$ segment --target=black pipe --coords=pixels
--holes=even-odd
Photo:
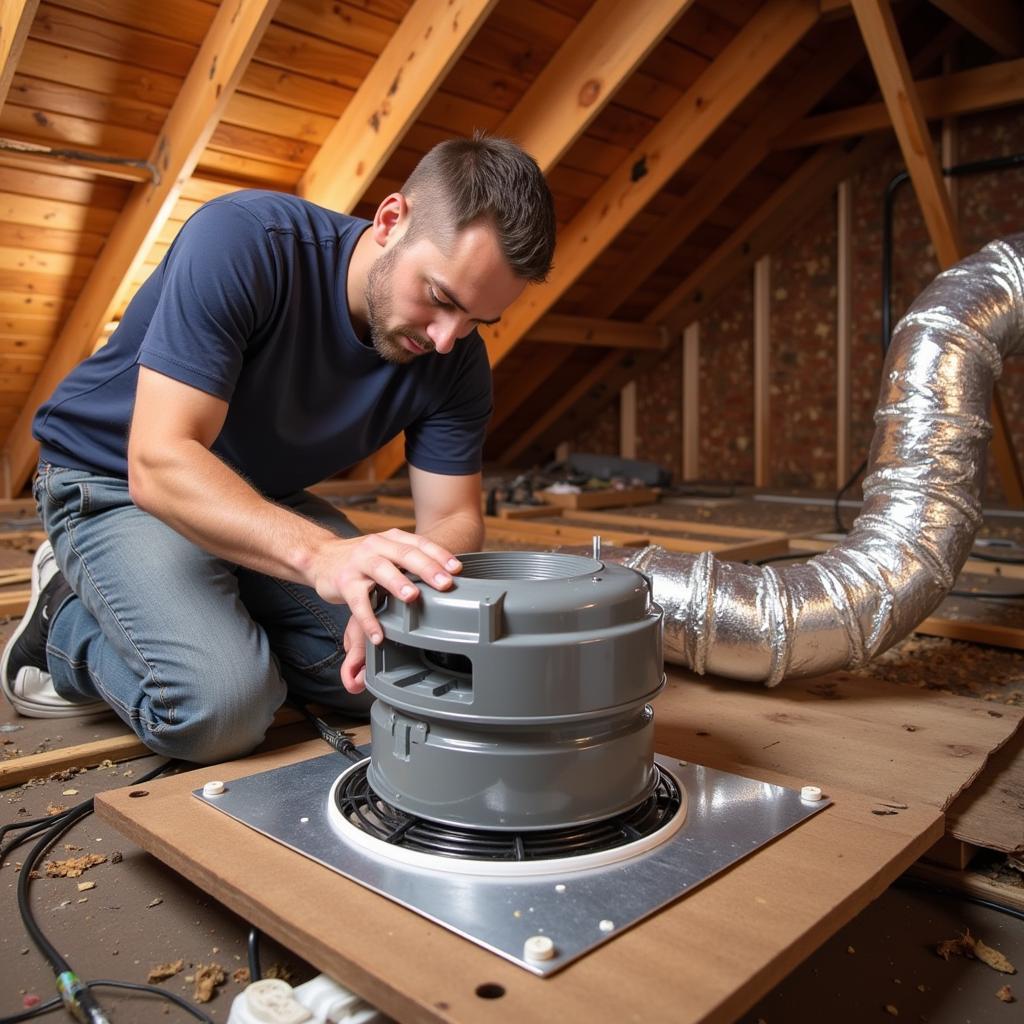
[[[891,306],[893,250],[893,210],[896,191],[910,178],[908,172],[904,170],[896,174],[887,184],[884,195],[882,271],[882,325],[881,342],[883,357],[887,353],[891,340],[892,313]],[[943,175],[957,177],[993,170],[997,170],[1024,165],[1024,152],[1013,155],[966,163],[941,169]]]

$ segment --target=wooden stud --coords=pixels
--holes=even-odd
[[[850,371],[853,320],[852,313],[852,183],[847,179],[839,183],[836,196],[837,226],[836,321],[836,486],[841,488],[847,481],[851,466],[851,394]]]
[[[498,0],[462,0],[457,11],[430,0],[416,0],[405,16],[298,182],[296,193],[326,207],[343,212],[351,211],[369,186],[493,8]]]
[[[635,459],[637,454],[637,386],[635,381],[629,383],[620,391],[620,456],[624,458]]]
[[[0,110],[3,107],[39,4],[39,0],[5,0],[0,7]]]
[[[682,407],[683,435],[682,470],[683,479],[687,481],[699,479],[700,427],[700,409],[699,405],[700,385],[700,326],[697,320],[686,326],[683,332],[683,400]]]
[[[771,257],[766,255],[758,259],[754,268],[753,282],[754,416],[754,483],[756,487],[767,487],[771,479],[770,460],[770,366],[771,328]]]
[[[148,160],[162,172],[158,183],[136,185],[73,308],[4,446],[10,461],[12,487],[19,490],[29,476],[37,460],[38,446],[31,436],[31,424],[36,408],[47,398],[64,375],[91,351],[94,343],[125,288],[181,195],[182,185],[195,168],[214,131],[224,109],[280,0],[240,0],[220,6]]]
[[[1008,61],[920,80],[915,83],[924,117],[932,120],[1017,104],[1024,102],[1024,58]],[[795,124],[775,141],[778,146],[804,147],[891,129],[892,124],[884,101],[866,104],[809,117]]]
[[[621,348],[665,349],[666,342],[657,326],[590,317],[549,314],[528,330],[523,339],[528,341]]]
[[[1015,56],[1024,52],[1024,24],[1019,3],[1014,0],[984,0],[983,4],[975,0],[932,0],[933,4],[968,31],[997,52],[1005,56]]]

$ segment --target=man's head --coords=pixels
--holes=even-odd
[[[551,194],[535,161],[508,139],[479,138],[443,142],[424,155],[402,189],[383,200],[374,219],[373,238],[383,249],[368,270],[366,292],[367,317],[373,343],[383,358],[403,363],[432,350],[444,354],[480,323],[494,323],[529,282],[543,281],[550,270],[555,241],[555,219]]]

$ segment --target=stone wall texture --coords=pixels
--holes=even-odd
[[[836,292],[837,220],[835,202],[823,205],[771,258],[770,486],[785,489],[833,490],[840,468],[848,474],[866,457],[872,437],[882,362],[881,330],[883,201],[886,185],[904,166],[895,140],[887,154],[851,179],[852,225],[852,344],[850,374],[851,466],[836,465]],[[744,274],[701,320],[699,477],[707,481],[754,483],[752,274]],[[1024,167],[970,175],[957,179],[955,200],[965,246],[970,252],[996,237],[1024,231]],[[681,353],[675,347],[656,369],[638,382],[638,457],[658,461],[679,478],[681,467]],[[894,250],[891,307],[894,324],[939,269],[911,184],[897,190],[894,207]],[[1024,152],[1024,109],[1010,109],[961,118],[957,126],[959,164]],[[1016,449],[1024,457],[1024,357],[1008,359],[1000,384]],[[618,440],[618,409],[616,405],[571,444],[575,450],[616,451]],[[989,466],[984,500],[997,504],[1005,499],[994,467]]]

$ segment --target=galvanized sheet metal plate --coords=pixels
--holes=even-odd
[[[685,824],[663,844],[628,861],[604,868],[509,880],[434,872],[396,864],[345,843],[328,820],[328,796],[335,780],[350,764],[341,755],[331,754],[232,781],[221,795],[205,797],[201,789],[193,792],[197,798],[268,837],[541,976],[550,975],[828,806],[830,800],[804,801],[797,791],[661,756],[655,758],[687,791]],[[524,943],[535,935],[547,935],[555,945],[555,957],[538,963],[524,957]]]

